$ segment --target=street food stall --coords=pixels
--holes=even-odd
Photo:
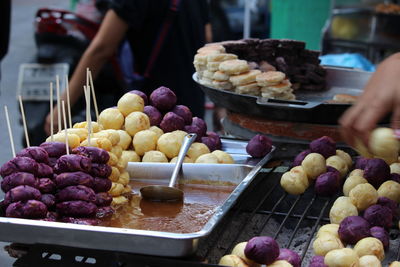
[[[320,66],[319,52],[307,49],[304,42],[286,39],[257,39],[247,38],[208,44],[198,50],[193,62],[196,70],[192,78],[215,105],[227,109],[227,115],[222,119],[225,135],[210,131],[203,119],[193,116],[189,108],[180,104],[172,89],[161,86],[148,95],[136,90],[124,94],[115,105],[98,112],[90,69],[86,74],[87,79],[85,88],[86,120],[72,125],[67,103],[57,103],[59,118],[58,131],[51,126],[51,135],[40,146],[30,146],[27,133],[27,147],[18,152],[13,149],[13,157],[0,167],[1,187],[6,196],[0,203],[0,241],[9,242],[6,250],[15,260],[14,266],[292,266],[400,266],[399,220],[400,184],[399,142],[390,128],[380,127],[372,132],[368,149],[359,144],[353,149],[344,144],[339,133],[337,120],[357,99],[370,76],[368,71]],[[143,189],[150,186],[181,190],[183,197],[173,201],[154,201],[145,196]],[[50,106],[52,111],[53,95],[59,95],[60,81],[58,76],[55,85],[50,85]],[[92,101],[97,112],[94,119],[90,113]],[[184,147],[189,135],[197,140]],[[25,115],[21,99],[21,115]]]

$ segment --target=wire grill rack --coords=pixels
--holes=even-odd
[[[33,266],[31,262],[37,262],[39,266],[71,266],[72,262],[76,266],[146,266],[150,267],[163,266],[216,266],[222,256],[228,254],[237,243],[246,241],[255,236],[266,235],[274,237],[282,248],[289,248],[299,253],[303,261],[302,266],[308,266],[310,260],[313,255],[312,248],[312,242],[320,225],[329,223],[329,210],[337,196],[330,198],[319,197],[315,195],[312,187],[300,196],[293,196],[284,192],[279,183],[280,177],[287,167],[275,167],[273,168],[264,168],[257,176],[254,181],[239,199],[234,207],[207,238],[200,240],[197,252],[192,258],[184,259],[177,259],[88,250],[66,248],[51,246],[37,246],[16,262],[15,266]],[[400,253],[399,230],[393,228],[390,232],[390,249],[386,253],[386,258],[382,266],[388,266],[391,261],[399,259]],[[282,166],[289,166],[289,161],[285,160]],[[54,259],[54,255],[58,255],[58,260]],[[31,265],[25,265],[28,261]]]

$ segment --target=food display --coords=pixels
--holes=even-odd
[[[312,244],[316,257],[312,259],[309,266],[383,266],[382,262],[389,247],[389,231],[398,220],[399,213],[398,208],[400,189],[400,177],[398,173],[399,166],[398,161],[398,142],[391,129],[383,128],[374,130],[370,140],[370,148],[364,148],[368,153],[354,158],[342,150],[337,149],[335,143],[329,137],[322,137],[311,142],[308,148],[297,155],[293,161],[292,168],[281,176],[281,187],[290,194],[301,194],[306,191],[304,175],[310,184],[314,183],[314,190],[316,194],[322,197],[334,196],[337,192],[343,191],[343,196],[339,196],[334,202],[329,212],[330,224],[321,226]],[[323,165],[324,159],[326,168],[325,173],[318,169]],[[304,184],[301,189],[293,190],[298,184]],[[317,176],[318,171],[323,172]]]
[[[285,100],[294,100],[296,95],[294,93],[297,89],[313,91],[319,91],[325,89],[325,80],[326,70],[319,65],[318,52],[305,49],[305,43],[299,41],[289,40],[266,39],[262,40],[256,39],[246,39],[237,41],[229,41],[208,44],[198,50],[193,62],[200,82],[206,86],[222,90],[233,91],[240,94],[245,94]]]

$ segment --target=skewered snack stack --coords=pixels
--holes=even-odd
[[[38,176],[42,177],[47,176],[52,177],[52,170],[47,164],[49,161],[48,153],[43,149],[39,147],[31,147],[21,151],[17,156],[4,164],[0,169],[0,173],[3,178],[1,185],[2,190],[6,193],[3,205],[7,217],[30,218],[44,219],[47,215],[47,203],[50,207],[54,205],[50,196],[50,198],[41,193],[41,190],[45,191],[54,189],[53,187],[47,188],[48,182],[52,184],[52,181],[48,178],[39,179]]]
[[[47,206],[48,210],[54,210],[55,206],[55,199],[54,195],[56,187],[54,181],[53,168],[49,165],[50,163],[48,152],[44,148],[34,146],[36,147],[29,147],[22,150],[16,156],[23,156],[31,158],[37,162],[38,166],[37,176],[38,178],[38,188],[42,195],[40,200]]]
[[[96,200],[94,190],[88,187],[79,185],[73,185],[63,188],[57,187],[58,191],[56,195],[56,210],[62,221],[69,221],[68,217],[77,218],[86,218],[91,219],[95,217],[97,208],[94,201]],[[59,176],[63,177],[77,172],[86,174],[90,174],[92,163],[88,157],[74,154],[61,156],[57,161],[54,170],[57,175],[56,180]]]
[[[95,203],[97,207],[97,217],[100,218],[108,216],[113,214],[114,210],[110,206],[112,200],[112,196],[107,192],[109,189],[111,183],[108,181],[110,176],[112,172],[112,168],[108,164],[110,157],[109,153],[105,150],[94,147],[84,147],[82,146],[77,148],[72,151],[74,154],[84,156],[90,159],[92,164],[90,171],[90,175],[95,178],[93,178],[94,185],[93,190],[89,187],[82,185],[77,185],[74,190],[82,190],[82,192],[85,192],[93,198],[92,190],[95,194]]]

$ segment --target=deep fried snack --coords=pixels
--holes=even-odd
[[[54,168],[55,173],[60,174],[60,173],[81,171],[89,173],[91,169],[92,165],[91,160],[88,158],[80,155],[70,154],[71,155],[66,155],[62,156],[58,159],[56,164]]]
[[[33,174],[25,172],[17,172],[9,175],[5,177],[4,178],[1,183],[1,189],[6,193],[13,188],[14,188],[21,185],[25,185],[30,186],[38,189],[39,183],[38,179],[33,175]]]
[[[4,205],[8,205],[12,203],[20,201],[35,200],[40,200],[41,198],[41,194],[39,190],[33,187],[25,185],[21,185],[12,189],[6,193],[4,200]]]
[[[81,185],[86,186],[90,188],[94,188],[94,178],[90,175],[86,173],[82,172],[78,171],[80,172],[69,172],[58,174],[55,179],[55,183],[57,188],[60,189],[64,188],[68,186]]]
[[[40,143],[40,147],[47,151],[49,157],[57,158],[61,156],[66,154],[66,147],[65,143],[61,142],[45,142],[41,144]]]
[[[95,204],[99,207],[108,206],[110,205],[112,201],[112,197],[109,193],[105,192],[99,192],[101,193],[97,193],[95,197],[96,197]]]
[[[47,152],[44,148],[36,146],[33,146],[22,149],[20,152],[18,152],[16,156],[19,157],[28,157],[33,159],[37,162],[39,163],[43,163],[48,164],[48,160],[49,156]]]
[[[48,165],[44,163],[38,163],[38,166],[37,177],[41,178],[48,177],[53,177],[53,168]]]
[[[95,177],[94,180],[93,190],[97,193],[102,192],[106,192],[111,189],[112,183],[109,179]]]
[[[79,200],[95,203],[96,201],[96,196],[95,192],[90,188],[82,185],[79,185],[75,186],[69,186],[59,191],[56,195],[57,202],[62,202],[66,201]]]
[[[24,201],[20,201],[13,203],[12,203],[7,207],[6,212],[6,216],[8,217],[23,218],[42,218],[46,217],[47,212],[47,208],[45,204],[38,200],[30,200],[23,202]]]
[[[38,163],[34,160],[30,158],[26,157],[15,157],[7,162],[1,166],[0,171],[0,175],[3,177],[7,176],[13,173],[20,172],[26,172],[31,173],[35,175],[37,175],[38,167]]]
[[[52,194],[42,194],[41,198],[41,202],[42,202],[46,205],[48,209],[52,209],[55,205],[56,201],[55,203],[55,196]]]
[[[53,193],[55,191],[56,187],[55,183],[50,179],[48,178],[40,178],[39,181],[39,185],[38,190],[39,188],[40,192],[45,194],[48,193]]]
[[[57,212],[61,215],[67,216],[78,217],[91,217],[95,215],[96,213],[97,207],[94,203],[78,200],[74,200],[76,201],[68,201],[62,202],[57,204],[56,207]]]
[[[107,151],[104,150],[96,147],[85,147],[81,146],[74,149],[73,149],[72,153],[79,155],[84,156],[91,159],[92,163],[99,163],[103,164],[107,163],[110,157]]]
[[[104,164],[92,163],[92,168],[91,166],[90,174],[94,177],[107,178],[111,175],[112,171],[112,167],[108,166],[110,165]]]

